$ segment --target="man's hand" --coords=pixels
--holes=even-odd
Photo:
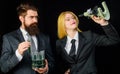
[[[48,71],[48,62],[45,58],[45,67],[43,68],[33,68],[33,70],[34,70],[41,74],[46,74]]]
[[[22,56],[25,50],[26,51],[30,46],[30,42],[25,41],[25,42],[20,43],[18,47],[18,51]]]
[[[70,69],[69,69],[63,74],[70,74]]]

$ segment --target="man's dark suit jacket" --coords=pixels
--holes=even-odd
[[[25,52],[21,61],[19,61],[15,54],[16,49],[17,50],[19,43],[23,42],[24,41],[25,41],[23,37],[22,32],[21,33],[20,29],[19,29],[15,31],[7,34],[3,36],[2,52],[0,62],[1,71],[5,73],[9,72],[13,74],[38,74],[32,69],[31,62],[31,57],[29,52],[27,51],[29,50],[25,51]],[[52,71],[54,67],[54,60],[53,55],[50,44],[49,39],[49,37],[41,33],[38,35],[36,35],[38,42],[38,50],[45,50],[45,56],[48,61],[49,65],[49,70],[48,74],[52,74]]]
[[[64,48],[65,48],[66,42],[67,41],[67,37],[65,37],[62,39],[57,40],[56,45],[57,58],[58,62],[57,60],[58,64],[57,63],[58,67],[58,74],[64,74],[65,71],[69,68],[70,68],[71,72],[70,74],[96,74],[97,70],[95,64],[95,47],[98,46],[105,46],[114,44],[119,42],[120,40],[120,39],[116,31],[112,26],[113,25],[110,25],[102,27],[105,32],[106,35],[100,35],[93,33],[90,31],[83,32],[79,32],[79,42],[77,54],[75,58],[77,59],[73,60],[68,54]]]

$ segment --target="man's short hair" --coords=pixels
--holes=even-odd
[[[29,2],[25,3],[21,3],[17,8],[17,12],[18,16],[25,16],[28,10],[32,10],[37,11],[39,10],[35,7],[36,6],[31,3],[27,3]]]

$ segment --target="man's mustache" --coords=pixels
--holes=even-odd
[[[37,24],[39,23],[35,22],[30,25],[39,25]]]

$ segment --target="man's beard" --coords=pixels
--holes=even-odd
[[[39,23],[34,23],[30,24],[30,26],[26,26],[25,24],[25,30],[31,35],[35,35],[39,33],[39,29],[37,25]]]

